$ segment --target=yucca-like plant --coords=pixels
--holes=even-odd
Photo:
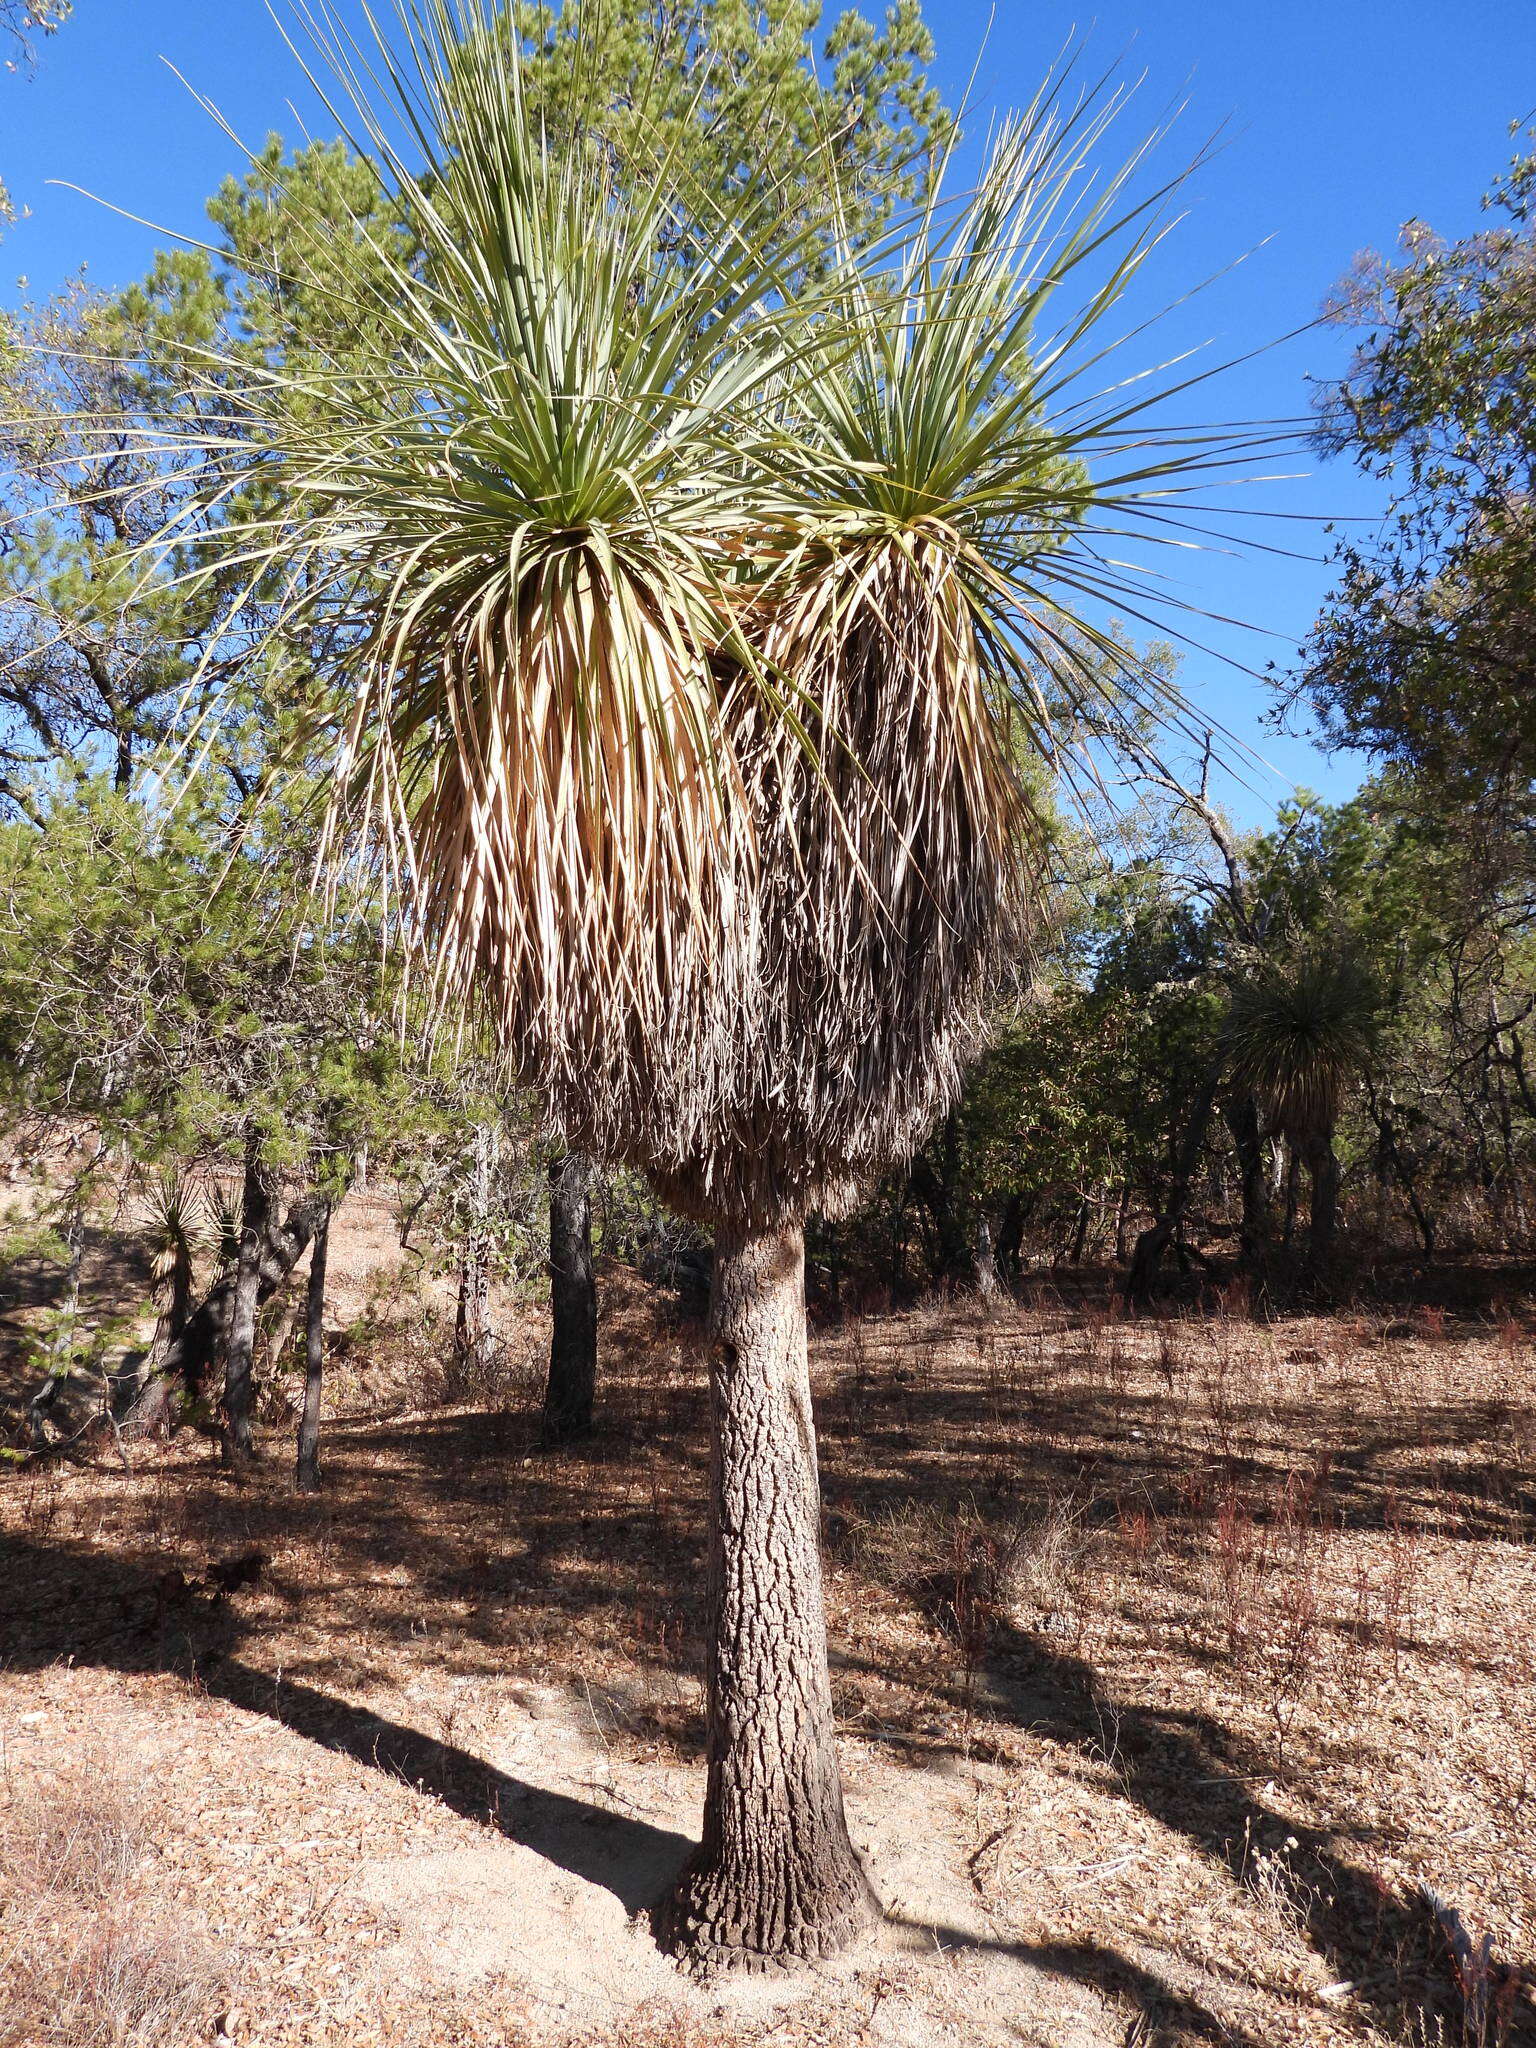
[[[1119,177],[1084,204],[1082,174],[1113,107],[1067,107],[1053,89],[1002,138],[974,195],[932,202],[883,253],[843,253],[830,151],[826,211],[789,247],[772,193],[700,194],[682,161],[615,166],[607,152],[551,146],[526,114],[515,53],[482,0],[397,0],[398,29],[364,60],[320,14],[307,14],[350,131],[411,224],[414,256],[381,245],[363,355],[249,383],[245,431],[220,457],[262,464],[274,513],[226,523],[227,554],[324,632],[352,706],[339,730],[336,828],[378,848],[446,1004],[481,1003],[566,1144],[642,1167],[671,1201],[715,1226],[708,1788],[703,1842],[658,1916],[668,1944],[698,1961],[756,1964],[835,1949],[875,1908],[845,1826],[833,1738],[817,1538],[819,1507],[803,1311],[803,1220],[912,1147],[954,1093],[998,944],[1031,895],[1031,814],[1015,769],[1022,737],[1051,743],[1046,701],[1069,699],[1107,648],[1087,601],[1128,587],[1114,537],[1139,513],[1160,521],[1227,448],[1199,434],[1152,445],[1145,400],[1107,383],[1096,335],[1157,237],[1123,201]],[[1045,331],[1054,293],[1087,275],[1082,313]]]
[[[1258,959],[1238,974],[1230,993],[1225,1034],[1232,1075],[1257,1098],[1273,1130],[1289,1142],[1312,1176],[1312,1250],[1321,1257],[1331,1248],[1336,1216],[1338,1173],[1334,1135],[1345,1097],[1370,1069],[1379,1038],[1381,994],[1374,978],[1343,941],[1330,947],[1314,943]]]
[[[195,1259],[207,1239],[202,1205],[184,1176],[168,1172],[159,1178],[150,1196],[147,1223],[153,1293],[158,1306],[157,1323],[148,1360],[148,1370],[157,1369],[170,1343],[182,1332],[190,1312]]]
[[[1378,1034],[1380,995],[1373,978],[1346,949],[1307,947],[1291,955],[1256,962],[1235,981],[1230,996],[1226,1034],[1233,1073],[1258,1096],[1274,1128],[1301,1147],[1320,1136],[1332,1137],[1346,1092],[1368,1070]]]

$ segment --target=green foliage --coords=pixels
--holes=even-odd
[[[0,315],[0,408],[5,415],[7,466],[0,488],[10,544],[0,565],[0,803],[37,815],[62,777],[105,772],[126,792],[138,765],[196,710],[182,700],[201,654],[210,654],[200,702],[219,684],[230,686],[219,716],[233,724],[250,704],[238,681],[235,637],[221,627],[219,649],[209,641],[228,609],[231,580],[193,574],[211,520],[198,501],[210,473],[207,458],[168,448],[166,437],[194,402],[189,358],[212,343],[223,315],[223,295],[200,255],[161,255],[144,284],[114,298],[92,293],[78,282],[41,307]],[[175,521],[178,537],[149,572],[143,548]]]
[[[555,7],[538,0],[516,0],[507,18],[520,39],[530,114],[556,137],[582,136],[633,174],[646,175],[658,161],[684,164],[699,201],[692,229],[676,222],[671,231],[707,233],[735,193],[766,195],[780,222],[780,240],[791,246],[800,217],[834,177],[848,196],[844,233],[860,244],[880,232],[900,206],[922,198],[952,131],[952,118],[926,76],[934,47],[916,0],[895,0],[879,28],[851,8],[840,15],[817,50],[817,0],[705,0],[683,12],[650,0],[577,0]]]
[[[18,1221],[8,1216],[0,1220],[0,1271],[5,1271],[30,1261],[67,1265],[71,1256],[71,1248],[59,1229],[57,1219],[50,1214],[26,1216]]]
[[[72,1293],[63,1303],[37,1312],[27,1325],[19,1347],[30,1377],[46,1380],[63,1380],[78,1372],[99,1378],[108,1363],[133,1338],[138,1322],[137,1310],[104,1317],[87,1312]]]
[[[336,917],[323,925],[309,896],[308,846],[290,818],[267,816],[264,835],[251,831],[232,860],[220,851],[219,818],[186,804],[170,819],[151,822],[136,804],[93,782],[50,808],[41,831],[28,821],[0,827],[0,1057],[9,1114],[21,1118],[88,1117],[139,1161],[156,1167],[218,1153],[249,1125],[260,1131],[264,1156],[274,1168],[306,1169],[316,1158],[349,1157],[400,1113],[409,1092],[372,921]]]
[[[1483,202],[1491,224],[1459,242],[1446,245],[1418,221],[1406,227],[1399,261],[1370,257],[1340,291],[1332,311],[1336,320],[1367,329],[1345,380],[1322,395],[1319,444],[1392,485],[1393,513],[1378,547],[1341,549],[1342,580],[1312,639],[1304,681],[1335,737],[1374,751],[1437,784],[1453,802],[1506,800],[1528,815],[1536,763],[1536,529],[1531,507],[1536,477],[1536,152],[1520,153]]]

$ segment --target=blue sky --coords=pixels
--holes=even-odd
[[[1208,420],[1296,417],[1308,409],[1308,379],[1337,371],[1347,344],[1326,328],[1271,346],[1312,320],[1324,295],[1362,248],[1388,246],[1410,216],[1455,236],[1477,225],[1479,197],[1510,152],[1508,125],[1536,113],[1536,4],[1523,0],[1101,0],[1093,13],[1049,0],[929,0],[927,12],[939,46],[937,82],[956,101],[975,68],[973,129],[1028,98],[1069,37],[1087,38],[1090,67],[1146,77],[1122,131],[1128,146],[1180,102],[1184,108],[1162,158],[1171,167],[1218,133],[1221,147],[1188,188],[1188,215],[1159,260],[1155,296],[1162,305],[1216,272],[1227,273],[1170,316],[1144,348],[1149,361],[1203,343],[1210,362],[1253,357],[1202,392],[1197,409]],[[201,234],[203,202],[240,154],[168,66],[219,108],[244,140],[329,132],[262,0],[77,0],[73,21],[43,48],[35,76],[0,76],[0,174],[30,213],[0,244],[0,297],[43,296],[81,266],[100,287],[121,285],[143,270],[160,237],[47,180],[67,179],[168,230]],[[1361,765],[1263,729],[1269,692],[1241,669],[1286,668],[1328,585],[1325,532],[1276,518],[1259,532],[1306,559],[1202,554],[1181,570],[1184,600],[1244,624],[1206,623],[1198,634],[1212,651],[1188,653],[1183,680],[1202,710],[1261,751],[1279,773],[1229,785],[1227,799],[1242,817],[1260,819],[1295,781],[1336,796],[1352,787]],[[1381,494],[1336,464],[1318,470],[1309,458],[1282,465],[1311,475],[1253,489],[1248,499],[1271,513],[1371,521]]]

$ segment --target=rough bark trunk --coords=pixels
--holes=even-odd
[[[591,1431],[597,1368],[598,1320],[592,1253],[588,1162],[580,1153],[568,1153],[551,1162],[549,1223],[552,1327],[541,1441],[553,1447]]]
[[[315,1491],[319,1489],[318,1442],[322,1391],[324,1335],[323,1326],[330,1209],[328,1204],[320,1216],[315,1230],[306,1295],[306,1370],[305,1389],[297,1442],[296,1483],[301,1491]]]
[[[163,1368],[171,1348],[182,1336],[192,1311],[193,1268],[189,1247],[179,1243],[174,1253],[168,1297],[158,1318],[148,1358],[146,1378]]]
[[[1022,1245],[1026,1216],[1025,1204],[1021,1195],[1016,1192],[1010,1195],[1005,1206],[997,1237],[996,1248],[996,1262],[1011,1286],[1018,1287],[1021,1277]]]
[[[148,1350],[133,1357],[131,1367],[114,1377],[110,1393],[111,1413],[115,1418],[133,1411],[164,1373],[168,1357],[181,1340],[192,1311],[193,1270],[189,1246],[184,1241],[175,1246],[167,1299],[157,1315],[156,1326]]]
[[[497,1346],[491,1320],[490,1289],[493,1242],[493,1189],[500,1146],[498,1128],[489,1121],[475,1125],[462,1200],[465,1225],[460,1254],[458,1296],[452,1353],[444,1391],[450,1404],[493,1397]]]
[[[818,1472],[807,1368],[802,1229],[789,1225],[765,1230],[717,1229],[712,1303],[712,1446],[709,1574],[708,1778],[702,1842],[657,1915],[662,1944],[704,1970],[726,1967],[762,1968],[834,1953],[881,1911],[847,1830],[835,1745],[820,1569]]]
[[[1084,1256],[1091,1217],[1091,1204],[1087,1197],[1080,1198],[1068,1263],[1075,1267],[1080,1265]]]
[[[976,1290],[982,1301],[992,1301],[1000,1293],[1000,1283],[995,1253],[993,1235],[989,1219],[983,1212],[977,1218],[975,1247],[973,1256]]]
[[[240,1243],[231,1303],[221,1412],[225,1461],[239,1467],[254,1456],[252,1417],[254,1401],[254,1354],[263,1244],[269,1219],[270,1197],[255,1136],[247,1140],[242,1200]]]

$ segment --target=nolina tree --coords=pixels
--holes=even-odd
[[[1370,1072],[1379,1043],[1381,994],[1366,966],[1350,951],[1347,939],[1337,934],[1330,943],[1304,945],[1246,962],[1231,988],[1225,1048],[1233,1073],[1262,1103],[1274,1131],[1292,1144],[1296,1157],[1305,1163],[1312,1180],[1310,1250],[1314,1258],[1327,1259],[1334,1245],[1340,1170],[1334,1147],[1335,1129],[1347,1094]]]
[[[607,150],[548,146],[488,0],[397,0],[397,25],[365,54],[316,29],[335,106],[418,238],[412,261],[381,247],[372,357],[244,376],[249,417],[223,450],[235,479],[254,452],[274,485],[267,516],[228,521],[227,553],[323,622],[351,707],[335,724],[350,803],[335,820],[374,844],[429,952],[440,997],[483,1004],[566,1145],[643,1168],[668,1200],[714,1226],[707,1796],[702,1843],[657,1913],[661,1939],[699,1965],[758,1964],[833,1951],[877,1910],[844,1820],[827,1671],[803,1297],[803,1224],[914,1144],[949,1100],[978,1029],[983,978],[1030,889],[1030,810],[1013,765],[1074,689],[1088,600],[1124,585],[1104,542],[1148,499],[1159,517],[1220,453],[1215,435],[1149,447],[1147,401],[1103,381],[1098,330],[1157,237],[1122,200],[1125,172],[1083,196],[1083,174],[1115,102],[1050,91],[1002,136],[976,191],[957,203],[933,194],[881,251],[841,257],[835,150],[816,219],[761,180],[711,195],[661,133],[641,176]],[[1085,264],[1084,312],[1045,331],[1054,292]],[[625,108],[627,147],[643,148],[643,125]]]

